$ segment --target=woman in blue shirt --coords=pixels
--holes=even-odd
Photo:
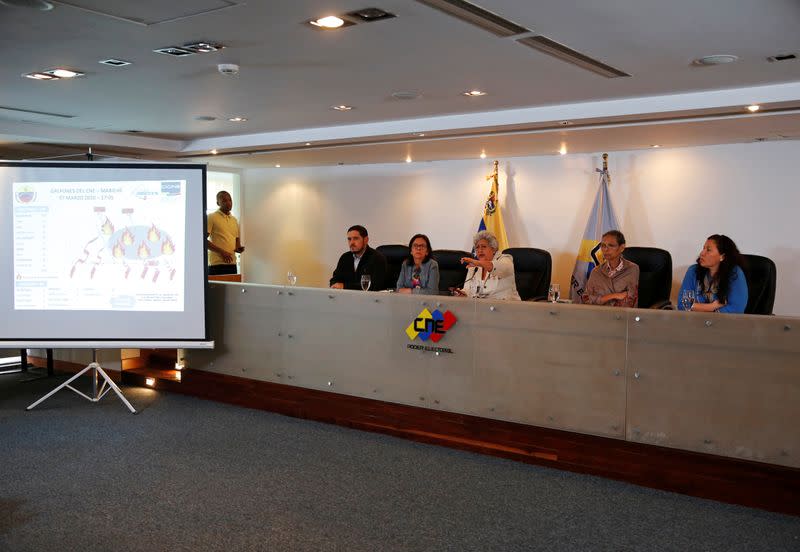
[[[398,293],[431,294],[439,294],[439,269],[437,261],[431,258],[432,251],[429,239],[425,234],[415,234],[409,242],[409,255],[402,263],[396,287]]]
[[[695,265],[690,266],[685,275],[678,298],[678,310],[686,310],[682,298],[687,290],[695,291],[695,300],[688,310],[704,312],[743,313],[748,302],[748,289],[746,279],[742,269],[743,259],[735,243],[728,236],[716,234],[707,239]]]

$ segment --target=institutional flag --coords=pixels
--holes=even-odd
[[[571,281],[570,296],[573,302],[580,303],[589,275],[594,268],[602,263],[603,259],[600,247],[600,242],[603,234],[608,231],[619,229],[618,222],[610,200],[608,189],[608,171],[604,168],[603,170],[597,169],[600,174],[600,185],[594,201],[594,205],[583,235]]]
[[[493,233],[497,239],[499,247],[498,251],[502,251],[509,247],[508,241],[502,217],[499,201],[498,162],[494,161],[494,172],[486,178],[491,179],[492,183],[489,195],[484,206],[484,211],[479,224],[478,231],[487,230]]]

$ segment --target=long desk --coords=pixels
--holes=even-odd
[[[215,349],[185,351],[188,368],[292,386],[536,426],[800,468],[800,434],[795,427],[800,415],[800,323],[794,318],[656,311],[562,304],[510,302],[249,284],[215,283],[210,287],[209,310]],[[406,331],[423,310],[449,312],[458,319],[438,343],[410,338]]]

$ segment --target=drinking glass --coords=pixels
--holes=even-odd
[[[548,301],[555,303],[560,299],[560,284],[554,283],[550,285],[548,293]]]
[[[682,305],[684,310],[690,311],[695,301],[695,294],[694,290],[684,290],[683,294],[681,298]]]
[[[296,285],[297,281],[297,275],[290,269],[287,273],[287,279],[290,286],[292,286]]]
[[[369,288],[371,283],[371,279],[370,275],[365,274],[361,276],[361,280],[360,281],[362,290],[367,291]]]

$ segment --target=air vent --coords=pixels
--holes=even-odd
[[[461,0],[416,0],[418,2],[439,10],[452,16],[477,26],[498,36],[502,37],[506,37],[529,32],[529,30],[482,8],[468,2]]]
[[[797,59],[797,56],[794,54],[784,54],[782,55],[771,56],[766,59],[770,62],[774,62],[792,60]]]
[[[364,22],[370,22],[388,19],[396,17],[395,15],[378,8],[364,8],[364,9],[353,11],[346,14],[349,18]]]
[[[504,37],[510,37],[524,34],[529,35],[533,31],[486,10],[463,0],[416,0],[417,2],[439,10],[452,16],[481,28],[497,36]],[[517,42],[582,68],[609,78],[632,76],[625,72],[605,64],[586,55],[569,48],[544,36],[539,35],[517,38]]]
[[[115,67],[120,67],[124,66],[131,65],[131,62],[116,59],[108,59],[99,61],[99,63]]]
[[[176,57],[181,57],[185,56],[194,55],[195,52],[184,48],[176,47],[166,47],[153,50],[153,52],[161,54],[168,55]]]
[[[624,77],[630,77],[631,75],[587,56],[543,36],[535,36],[518,39],[517,42],[567,62],[609,78]]]

